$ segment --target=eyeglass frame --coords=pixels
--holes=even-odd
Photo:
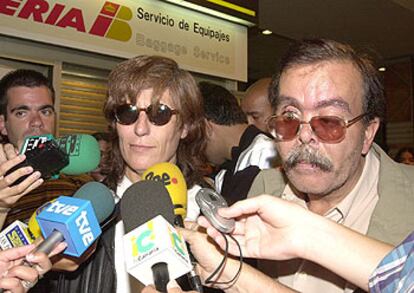
[[[114,112],[114,118],[116,122],[122,125],[131,125],[135,123],[139,118],[141,111],[144,111],[150,123],[156,126],[163,126],[169,123],[170,122],[173,115],[177,115],[179,114],[179,110],[175,109],[171,109],[168,105],[161,103],[150,104],[149,106],[145,107],[138,107],[135,105],[127,103],[125,103],[115,107]],[[153,122],[148,114],[151,110],[149,109],[155,105],[156,106],[165,106],[171,113],[171,115],[168,120],[165,124],[157,124]],[[137,115],[135,120],[131,123],[127,124],[128,123],[123,123],[119,118],[117,114],[117,110],[119,107],[126,106],[124,105],[129,105],[132,110],[137,112]]]
[[[312,130],[312,131],[322,142],[327,143],[332,143],[332,144],[341,142],[345,137],[346,135],[346,129],[347,129],[354,124],[360,121],[361,119],[370,114],[369,112],[365,112],[349,120],[342,118],[338,116],[328,115],[314,116],[308,121],[304,121],[294,117],[292,118],[299,121],[299,125],[297,128],[296,135],[289,139],[279,139],[272,135],[270,130],[271,130],[269,126],[269,121],[274,118],[281,117],[284,115],[272,115],[267,118],[265,122],[266,124],[267,129],[274,139],[276,139],[280,141],[288,141],[292,140],[297,137],[300,131],[303,124],[309,124]],[[336,141],[330,142],[320,138],[314,130],[311,124],[312,119],[317,118],[323,118],[326,117],[332,117],[336,119],[340,120],[344,123],[343,128],[345,129],[344,133],[342,137]]]

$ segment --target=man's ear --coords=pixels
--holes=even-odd
[[[363,155],[366,155],[370,149],[380,125],[380,121],[378,117],[376,117],[371,121],[365,130],[364,137],[364,142],[362,152]]]
[[[7,130],[5,124],[5,119],[4,115],[0,115],[0,134],[4,136],[7,136]]]
[[[212,136],[213,132],[213,127],[212,122],[208,121],[210,120],[205,119],[206,127],[206,134],[207,138],[210,138]]]

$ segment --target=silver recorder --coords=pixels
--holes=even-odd
[[[217,212],[219,208],[228,207],[227,203],[224,198],[213,190],[208,188],[202,188],[197,192],[195,199],[200,209],[203,214],[216,229],[224,233],[229,233],[233,231],[235,224],[234,219],[227,219],[220,216]]]

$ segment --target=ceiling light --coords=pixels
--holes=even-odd
[[[382,72],[385,72],[386,71],[386,67],[380,67],[379,66],[378,71]]]
[[[267,29],[266,29],[262,31],[262,34],[265,35],[271,35],[272,33],[272,31]]]

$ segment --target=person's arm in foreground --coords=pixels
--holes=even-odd
[[[218,266],[223,257],[222,250],[214,244],[207,234],[194,230],[195,223],[185,222],[186,227],[190,229],[177,228],[189,244],[192,252],[198,262],[196,270],[204,282]],[[251,293],[256,292],[272,292],[291,293],[295,291],[282,285],[276,281],[248,265],[243,263],[241,274],[235,282],[230,285],[219,285],[205,284],[208,286],[222,289],[226,292],[231,293],[247,292]],[[240,265],[239,259],[229,257],[226,262],[225,267],[219,277],[214,279],[215,281],[224,282],[231,280],[236,275]],[[183,292],[176,283],[172,282],[169,286],[168,293],[174,293]],[[153,287],[148,286],[141,292],[146,293],[153,293],[157,292]]]
[[[278,260],[283,260],[295,258],[303,258],[317,263],[332,271],[367,291],[369,277],[379,263],[393,247],[385,243],[372,239],[318,215],[308,211],[297,205],[279,198],[264,195],[241,201],[228,208],[223,208],[218,212],[223,216],[229,218],[237,218],[236,227],[232,234],[237,238],[242,248],[243,255],[249,257]],[[224,238],[201,216],[198,223],[207,228],[208,234],[213,237],[220,246],[224,248]],[[238,256],[238,249],[234,243],[230,242],[229,252]]]
[[[52,265],[47,255],[41,252],[31,253],[35,246],[34,244],[21,247],[8,249],[0,252],[0,288],[14,292],[26,292],[36,283],[38,279],[51,269]],[[67,246],[64,244],[59,244],[51,254],[56,254],[63,250]],[[22,264],[25,259],[33,265],[31,266],[26,266]]]

